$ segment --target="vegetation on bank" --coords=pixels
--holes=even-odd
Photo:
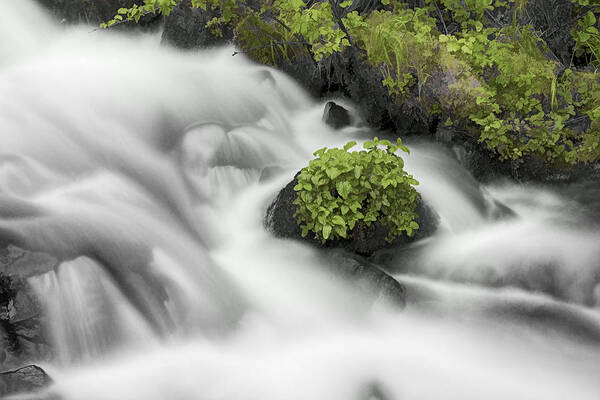
[[[405,232],[410,237],[419,227],[415,210],[421,195],[413,187],[419,183],[403,169],[404,165],[403,159],[395,154],[399,149],[408,153],[409,149],[402,145],[401,138],[394,144],[387,140],[380,140],[376,137],[371,141],[364,142],[362,151],[350,151],[357,143],[353,141],[348,143],[342,148],[320,149],[314,153],[315,157],[297,176],[298,183],[293,189],[298,193],[294,204],[298,206],[296,214],[304,238],[311,232],[324,243],[329,239],[348,238],[357,225],[368,225],[378,222],[390,230],[386,239],[390,242],[396,237]]]
[[[600,0],[574,0],[572,23],[573,55],[570,65],[561,62],[531,25],[520,23],[528,0],[422,0],[409,4],[393,0],[379,0],[377,7],[364,7],[363,0],[190,0],[190,6],[219,12],[205,26],[217,36],[225,29],[232,29],[240,50],[259,62],[276,66],[281,63],[309,55],[320,64],[332,56],[354,50],[373,67],[381,71],[382,81],[393,101],[401,103],[409,96],[416,97],[427,110],[445,123],[468,131],[502,160],[518,162],[529,156],[540,159],[553,167],[566,168],[576,164],[594,162],[600,160],[600,85],[596,67],[600,59],[600,35],[598,29]],[[167,16],[181,0],[144,0],[140,5],[120,9],[114,19],[103,25],[107,27],[125,20],[137,20],[146,13],[161,13]],[[433,102],[422,93],[434,76],[441,76],[447,88],[445,95],[436,97]],[[498,23],[500,15],[509,15],[507,23]]]

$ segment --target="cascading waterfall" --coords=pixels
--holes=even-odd
[[[300,242],[275,239],[262,226],[265,210],[275,194],[306,164],[314,150],[376,135],[367,129],[354,127],[335,132],[321,121],[323,105],[310,100],[290,79],[278,72],[252,63],[228,49],[183,53],[161,46],[157,35],[123,35],[81,27],[58,27],[28,0],[3,1],[0,27],[0,133],[0,233],[4,238],[62,258],[56,270],[29,280],[44,304],[57,358],[45,366],[56,381],[49,391],[66,400],[293,399],[598,399],[600,395],[600,234],[569,200],[548,188],[501,183],[481,188],[450,153],[430,143],[413,143],[405,166],[419,181],[423,197],[439,213],[442,224],[437,234],[406,249],[382,253],[381,261],[409,290],[409,306],[402,312],[379,303],[374,305],[325,272],[323,254]]]

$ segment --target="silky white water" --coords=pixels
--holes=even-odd
[[[232,49],[183,53],[160,45],[158,35],[122,35],[80,27],[59,27],[28,0],[2,0],[0,57],[0,236],[64,259],[57,270],[29,279],[47,312],[55,359],[42,365],[56,381],[48,391],[66,400],[369,399],[545,399],[600,399],[600,233],[572,200],[549,188],[500,183],[481,188],[448,151],[426,142],[413,143],[405,166],[420,182],[419,191],[440,216],[440,230],[432,237],[401,251],[390,250],[379,255],[379,261],[407,287],[408,307],[401,311],[370,297],[330,273],[322,253],[302,243],[274,238],[262,225],[266,208],[280,189],[306,164],[314,150],[378,135],[363,127],[334,131],[321,121],[324,104],[313,101],[285,75],[232,54]],[[516,216],[496,216],[497,201],[512,209]]]

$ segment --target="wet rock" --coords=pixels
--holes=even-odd
[[[350,125],[351,123],[351,118],[350,114],[348,110],[332,101],[326,103],[324,110],[324,113],[322,118],[325,123],[335,129],[340,129]]]
[[[166,18],[162,38],[162,42],[182,49],[192,49],[212,47],[226,43],[233,40],[233,31],[229,28],[224,26],[219,35],[206,28],[207,23],[214,18],[220,18],[220,10],[212,10],[209,8],[205,11],[198,8],[193,9],[188,1],[187,1],[176,7],[170,15]]]
[[[37,0],[37,2],[47,9],[62,23],[73,24],[84,23],[96,26],[103,22],[110,20],[116,14],[118,9],[124,7],[130,7],[138,2],[134,0]],[[145,28],[154,28],[160,25],[161,18],[156,15],[149,14],[141,18],[138,24],[131,22],[127,22],[114,27],[118,29]]]
[[[292,203],[296,198],[296,193],[293,188],[297,183],[297,179],[295,179],[282,189],[268,209],[265,220],[265,225],[276,237],[291,238],[306,241],[318,247],[343,248],[361,255],[370,255],[378,249],[401,246],[432,235],[439,225],[439,217],[436,212],[423,201],[418,204],[416,212],[419,216],[418,221],[420,228],[413,237],[402,236],[395,239],[392,243],[387,243],[386,239],[389,229],[378,223],[374,223],[369,226],[361,223],[357,224],[349,239],[338,239],[329,241],[324,245],[319,241],[309,236],[302,238],[300,228],[297,223],[297,219],[294,215],[298,207]]]
[[[284,168],[277,166],[267,166],[262,169],[259,178],[259,183],[262,183],[270,181],[281,173],[285,171]]]
[[[43,389],[51,384],[52,380],[41,367],[33,365],[29,365],[13,371],[0,373],[0,397],[22,393],[33,392]]]
[[[47,336],[43,329],[43,318],[41,305],[26,278],[45,273],[53,269],[58,265],[58,261],[51,256],[44,253],[31,252],[12,245],[8,245],[0,249],[0,365],[9,368],[27,363],[50,358],[51,350]]]
[[[600,229],[600,165],[596,165],[596,168],[590,168],[590,173],[586,176],[579,178],[572,182],[556,185],[552,188],[566,199],[572,201],[574,205],[572,211],[579,226],[584,226],[593,229]]]
[[[492,204],[490,215],[493,220],[502,220],[515,218],[518,214],[512,209],[500,201],[494,200]]]
[[[348,281],[359,292],[375,301],[381,300],[397,307],[404,308],[406,303],[406,291],[403,285],[385,272],[377,265],[362,257],[338,249],[331,252],[328,258],[330,266],[334,272]]]
[[[508,178],[521,182],[572,182],[584,179],[595,179],[599,176],[598,169],[598,164],[576,165],[570,169],[558,170],[548,165],[542,160],[529,156],[524,157],[517,162],[499,160],[497,155],[478,142],[476,136],[459,127],[438,126],[435,135],[435,139],[451,148],[462,166],[471,173],[478,182],[487,183]]]

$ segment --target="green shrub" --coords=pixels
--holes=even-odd
[[[196,8],[218,10],[220,16],[208,22],[206,27],[218,35],[222,27],[233,30],[239,49],[258,62],[275,66],[311,55],[318,67],[327,67],[328,56],[343,54],[351,46],[372,66],[381,70],[383,84],[395,103],[417,100],[423,112],[438,116],[476,136],[478,141],[498,157],[517,165],[531,156],[559,169],[600,160],[600,81],[597,71],[568,68],[557,61],[540,35],[531,25],[523,25],[518,17],[526,11],[527,0],[427,0],[419,2],[420,6],[411,8],[401,0],[381,0],[382,8],[360,15],[351,0],[276,0],[252,2],[245,0],[191,0],[189,4]],[[600,36],[598,29],[600,0],[572,0],[575,6],[572,34],[575,42],[574,56],[585,57],[595,67],[600,66]],[[140,0],[139,5],[119,9],[115,18],[101,26],[106,27],[128,20],[136,20],[146,13],[168,14],[184,0]],[[512,11],[513,24],[499,28],[493,20],[493,11],[500,8]],[[448,29],[446,22],[456,25],[459,29]]]
[[[466,30],[456,35],[440,35],[440,42],[446,46],[446,50],[467,66],[470,75],[474,76],[480,84],[477,96],[469,111],[469,119],[480,127],[479,141],[498,154],[500,159],[518,162],[525,156],[533,156],[557,168],[564,168],[580,162],[588,162],[598,158],[599,133],[594,126],[581,134],[569,128],[570,120],[580,115],[588,115],[592,123],[598,118],[594,112],[600,104],[598,97],[591,95],[598,90],[598,81],[584,72],[575,74],[571,69],[561,70],[558,63],[545,57],[546,46],[528,26],[520,27],[507,27],[501,30],[496,29]]]
[[[298,175],[298,184],[293,188],[297,193],[297,198],[294,203],[298,208],[296,214],[304,238],[311,232],[324,243],[330,239],[347,238],[356,227],[363,224],[368,226],[377,221],[389,229],[387,240],[391,241],[404,232],[411,237],[419,227],[415,219],[419,216],[414,212],[421,195],[413,187],[419,183],[403,169],[404,163],[403,159],[394,153],[399,149],[408,153],[408,149],[402,145],[400,138],[395,144],[376,138],[363,144],[365,150],[348,152],[357,142],[349,142],[342,149],[334,148],[322,148],[314,153],[315,157]]]

